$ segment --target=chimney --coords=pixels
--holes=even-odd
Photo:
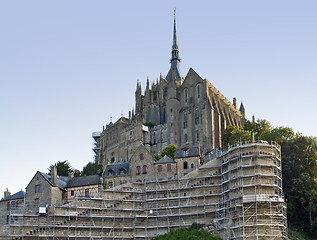
[[[7,187],[6,190],[4,193],[4,198],[6,198],[10,196],[11,194],[8,189]]]
[[[56,187],[57,185],[57,169],[56,165],[52,165],[51,168],[51,181]]]

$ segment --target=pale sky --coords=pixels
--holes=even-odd
[[[162,74],[167,75],[171,54],[173,23],[173,11],[176,6],[177,32],[183,77],[192,68],[203,78],[207,79],[231,101],[235,96],[239,104],[243,100],[248,120],[254,115],[258,118],[269,120],[275,126],[287,126],[306,135],[317,136],[317,113],[314,105],[317,101],[317,26],[317,1],[268,0],[264,1],[244,0],[213,1],[108,1],[58,0],[52,1],[34,0],[22,1],[0,1],[0,111],[0,155],[1,163],[0,186],[0,199],[7,187],[13,193],[25,188],[37,171],[47,172],[49,166],[59,161],[69,160],[72,166],[80,170],[93,158],[91,132],[102,130],[102,126],[108,124],[111,116],[115,122],[122,114],[126,117],[134,105],[134,92],[139,79],[144,90],[147,76],[154,82]]]

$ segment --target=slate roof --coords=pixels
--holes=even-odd
[[[175,161],[171,158],[166,155],[154,163],[157,164],[170,163],[174,163]]]
[[[69,180],[69,178],[65,176],[61,176],[57,175],[57,187],[58,187],[63,190],[64,190],[66,185]],[[49,185],[56,186],[52,183],[51,179],[51,175],[46,174],[42,172],[38,172],[51,184]]]
[[[18,192],[14,194],[9,196],[6,198],[2,198],[0,201],[5,201],[19,199],[23,199],[25,196],[25,192],[21,190],[21,191]]]
[[[181,148],[176,149],[175,153],[174,158],[180,158],[184,157],[183,154],[183,148],[188,148],[188,156],[185,157],[188,157],[199,156],[199,154],[198,147],[191,146],[190,144],[186,144],[180,147]]]
[[[129,173],[129,163],[127,162],[123,162],[121,163],[111,164],[107,166],[106,170],[105,171],[106,176],[109,176],[107,175],[109,170],[111,170],[115,173],[112,175],[110,176],[119,176],[123,174],[120,174],[120,170],[123,169],[126,171],[126,174],[123,175],[128,175]]]
[[[75,187],[86,186],[93,185],[97,185],[101,184],[100,176],[98,175],[87,175],[89,176],[75,177],[73,178],[67,183],[66,188]]]

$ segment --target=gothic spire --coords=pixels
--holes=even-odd
[[[170,60],[171,64],[170,70],[169,71],[166,77],[166,80],[169,81],[169,79],[171,76],[171,71],[173,71],[175,78],[179,80],[182,79],[182,75],[179,68],[179,62],[180,62],[178,45],[177,42],[176,23],[176,15],[175,17],[176,8],[174,11],[174,20],[173,39],[172,52],[172,56]]]

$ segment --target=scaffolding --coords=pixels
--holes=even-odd
[[[28,215],[25,209],[19,221],[1,227],[0,239],[149,239],[178,228],[188,227],[195,223],[203,225],[214,225],[215,231],[224,239],[286,239],[286,209],[284,199],[282,194],[280,148],[275,145],[264,143],[247,143],[232,147],[222,154],[216,165],[205,165],[197,176],[189,178],[185,176],[178,178],[162,180],[150,179],[142,182],[134,181],[101,191],[98,196],[91,198],[77,196],[75,200],[60,206],[54,206],[47,215]]]

